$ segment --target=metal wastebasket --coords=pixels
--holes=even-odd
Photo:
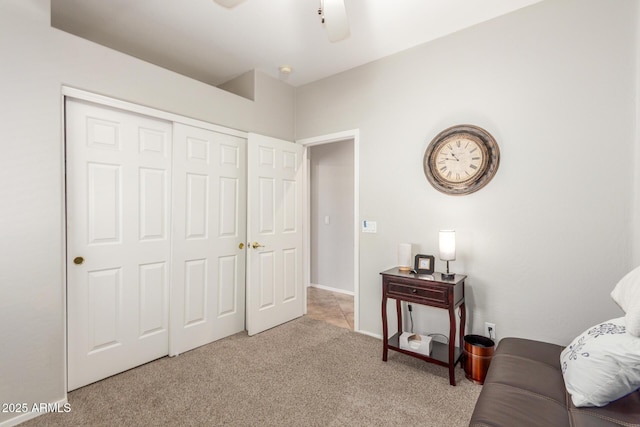
[[[464,368],[466,378],[475,383],[479,384],[483,384],[494,352],[495,345],[494,341],[489,338],[479,335],[466,335],[464,338]]]

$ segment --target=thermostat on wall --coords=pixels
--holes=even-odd
[[[377,231],[377,222],[373,221],[364,220],[362,224],[362,232],[367,233],[376,233]]]

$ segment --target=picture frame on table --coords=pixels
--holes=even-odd
[[[419,254],[415,256],[415,261],[414,270],[417,274],[422,275],[426,275],[433,274],[435,265],[435,257],[431,255]]]

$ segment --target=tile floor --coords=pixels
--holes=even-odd
[[[314,319],[321,320],[336,326],[353,330],[354,326],[354,297],[349,295],[325,290],[313,287],[307,287],[307,316]]]

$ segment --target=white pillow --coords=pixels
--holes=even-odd
[[[636,337],[640,337],[640,267],[637,267],[622,278],[611,293],[613,299],[625,313],[625,320],[628,332]]]
[[[576,407],[591,406],[603,406],[628,394],[640,388],[640,338],[630,335],[626,330],[624,317],[613,319],[593,327],[584,332],[562,351],[560,359],[565,385]]]

